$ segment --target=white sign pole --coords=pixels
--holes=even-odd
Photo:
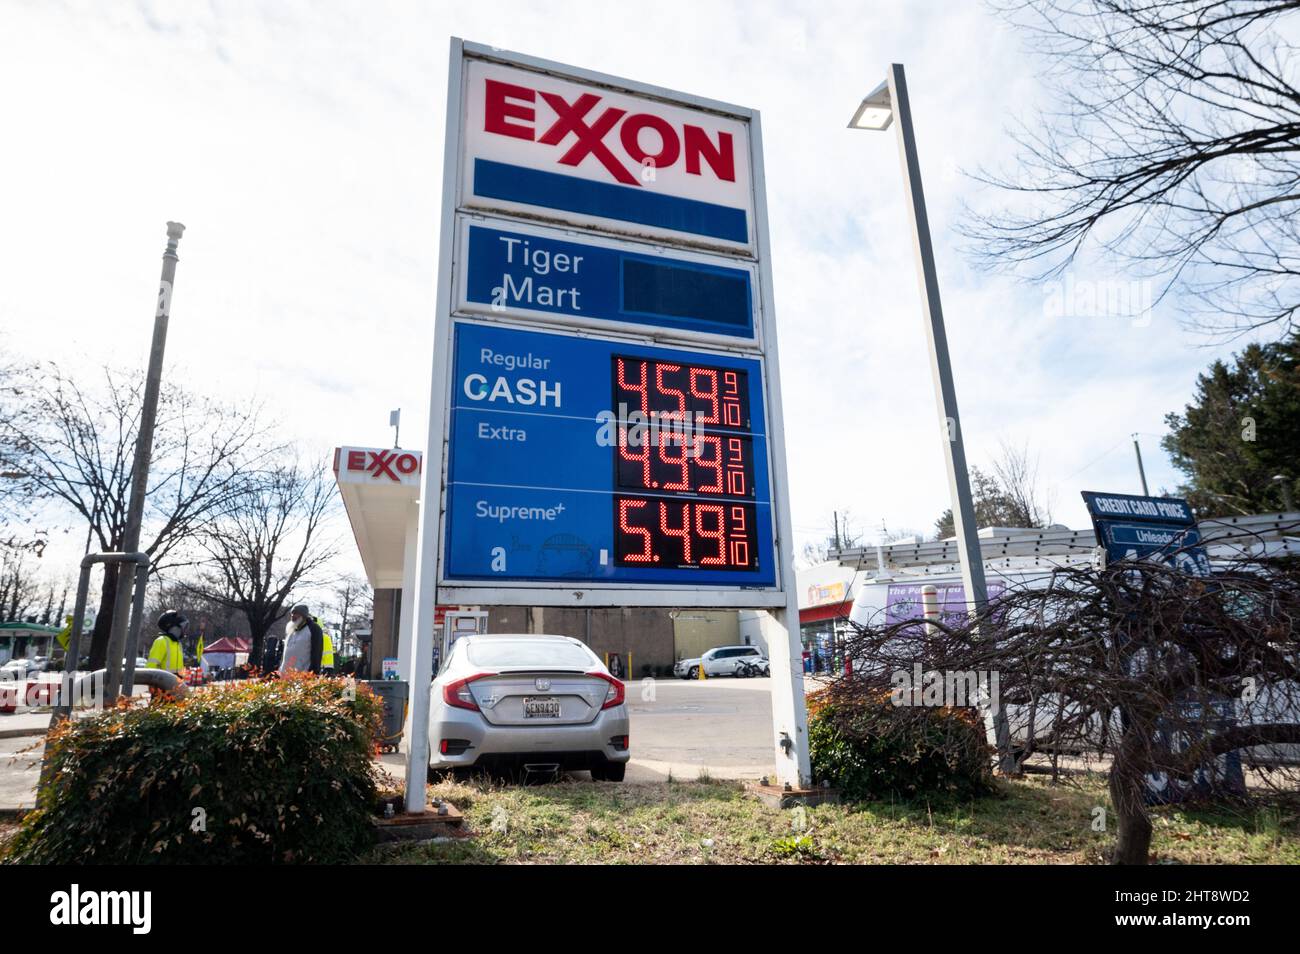
[[[774,510],[782,583],[787,606],[782,610],[770,610],[762,623],[769,628],[768,646],[771,675],[771,697],[777,782],[799,788],[811,784],[811,768],[808,747],[807,711],[804,691],[797,583],[793,559],[793,532],[784,437],[784,427],[766,204],[766,193],[760,116],[755,112],[750,121],[750,135],[762,319],[766,359],[765,367],[774,488]]]
[[[456,603],[464,592],[484,604],[565,605],[585,597],[587,605],[723,605],[767,608],[772,677],[774,747],[778,781],[801,787],[810,783],[810,772],[790,506],[787,479],[759,121],[752,111],[475,45],[452,39],[449,69],[439,276],[437,289],[433,366],[420,520],[412,649],[409,665],[411,716],[407,758],[407,811],[423,812],[429,749],[428,726],[435,610],[443,568],[442,506],[446,465],[444,447],[450,386],[458,209],[463,199],[513,221],[533,199],[510,198],[509,184],[535,173],[602,180],[607,174],[624,181],[630,173],[612,154],[573,168],[553,169],[566,156],[539,130],[564,126],[554,105],[587,95],[616,102],[616,116],[654,103],[653,114],[632,113],[633,135],[618,140],[625,152],[643,124],[672,132],[681,124],[683,141],[697,150],[677,167],[677,151],[648,181],[665,194],[753,215],[753,230],[747,237],[723,230],[687,236],[661,223],[662,241],[682,245],[702,245],[734,255],[736,268],[757,268],[762,333],[749,348],[762,354],[776,558],[779,564],[779,584],[749,591],[699,585],[654,586],[564,585],[523,581],[503,586],[492,581],[444,581],[443,596]],[[706,155],[700,142],[738,143],[748,138],[750,169],[726,161],[726,175],[702,176]],[[565,218],[579,227],[609,230],[611,223],[589,211],[568,211]],[[476,199],[479,152],[490,144],[495,151],[488,160],[489,184]],[[645,227],[616,241],[644,254]],[[505,185],[490,178],[492,162],[517,167]],[[491,117],[484,106],[488,82],[495,83]],[[462,147],[462,136],[473,146],[473,165]],[[632,218],[613,222],[614,231],[625,231]],[[700,121],[718,128],[711,139]],[[540,82],[550,88],[534,96],[533,87]],[[770,632],[773,620],[785,633]],[[474,94],[465,102],[465,83]]]
[[[454,37],[450,43],[439,265],[428,429],[420,506],[420,523],[416,577],[416,601],[409,666],[410,718],[406,770],[406,812],[419,814],[425,810],[427,773],[430,760],[428,728],[435,628],[437,563],[441,533],[441,497],[444,462],[444,426],[449,364],[442,356],[451,345],[452,280],[453,265],[450,250],[453,244],[460,154],[460,121],[463,67],[463,41]]]

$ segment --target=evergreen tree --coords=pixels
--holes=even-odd
[[[1249,345],[1229,363],[1217,360],[1198,378],[1195,399],[1180,413],[1165,416],[1170,431],[1161,444],[1187,480],[1179,489],[1201,516],[1259,513],[1294,508],[1300,476],[1300,332],[1277,343]]]

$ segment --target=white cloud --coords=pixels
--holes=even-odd
[[[387,441],[387,410],[401,405],[408,445],[424,430],[432,329],[447,44],[452,34],[762,109],[795,524],[820,527],[833,506],[849,506],[861,520],[927,529],[947,501],[907,218],[894,138],[844,129],[855,104],[894,60],[906,63],[970,459],[979,464],[1005,439],[1040,452],[1044,484],[1057,485],[1058,519],[1082,527],[1081,486],[1134,490],[1133,467],[1116,451],[1077,476],[1074,472],[1133,431],[1160,432],[1162,416],[1189,398],[1195,373],[1211,358],[1162,311],[1151,327],[1044,319],[1041,291],[966,270],[951,230],[961,201],[974,187],[956,170],[1004,163],[1012,150],[1004,129],[1038,94],[1020,39],[975,4],[858,3],[583,3],[10,5],[0,43],[0,83],[7,90],[4,227],[0,231],[0,321],[17,348],[67,363],[141,362],[147,345],[164,220],[185,221],[168,354],[171,372],[212,393],[259,392],[291,433],[313,446]],[[1151,438],[1144,438],[1152,487],[1176,480]],[[281,385],[297,373],[309,386],[291,392]]]

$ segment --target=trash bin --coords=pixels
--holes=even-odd
[[[402,740],[404,728],[409,702],[409,682],[394,680],[370,680],[362,683],[379,697],[383,705],[383,714],[382,735],[379,741],[381,752],[396,752]]]

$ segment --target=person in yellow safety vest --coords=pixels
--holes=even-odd
[[[177,611],[170,610],[165,612],[159,617],[158,624],[159,634],[154,641],[150,650],[147,663],[147,668],[166,670],[173,673],[180,673],[185,667],[181,640],[189,621]]]
[[[321,661],[321,669],[323,673],[332,674],[334,663],[334,650],[331,636],[325,629],[323,622],[317,616],[312,618],[322,630],[323,647]]]

